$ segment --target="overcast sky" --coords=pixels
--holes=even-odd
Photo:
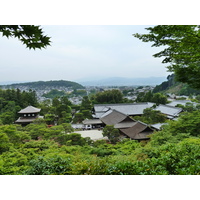
[[[46,81],[51,80],[68,80],[72,81],[96,79],[100,79],[110,77],[127,77],[131,78],[138,77],[159,77],[168,75],[165,65],[161,63],[161,59],[155,58],[152,55],[160,50],[152,46],[148,43],[144,43],[131,35],[135,33],[146,33],[145,27],[149,27],[149,25],[146,26],[142,25],[47,25],[42,27],[45,34],[51,37],[51,46],[41,50],[29,50],[17,39],[8,39],[5,37],[0,37],[0,42],[1,46],[0,51],[0,82],[11,81],[37,81],[42,80]]]

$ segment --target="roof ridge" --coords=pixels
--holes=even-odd
[[[156,107],[156,108],[160,106],[164,106],[172,108],[179,109],[179,110],[183,108],[181,108],[169,105],[168,105],[161,104]]]
[[[111,106],[124,105],[138,105],[142,104],[140,105],[145,104],[152,103],[154,102],[140,102],[138,103],[122,103],[108,104],[94,104],[94,106],[102,106],[106,107]]]

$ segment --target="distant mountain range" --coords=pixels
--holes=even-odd
[[[156,77],[138,78],[132,78],[114,77],[110,77],[112,78],[107,78],[98,80],[84,81],[76,81],[79,82],[81,85],[86,86],[129,86],[146,85],[156,85],[160,84],[164,81],[166,81],[166,77]]]

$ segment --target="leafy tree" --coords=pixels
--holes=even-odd
[[[153,94],[153,96],[151,102],[158,104],[156,105],[162,104],[166,104],[167,102],[167,97],[164,95],[160,93],[157,93]]]
[[[164,57],[162,63],[169,63],[168,70],[175,73],[177,80],[184,83],[188,83],[192,88],[200,89],[200,52],[200,25],[160,25],[146,28],[149,32],[148,34],[133,34],[133,36],[145,42],[153,42],[152,47],[156,47],[165,46],[165,49],[153,55],[155,57]]]
[[[113,125],[107,125],[103,128],[103,132],[102,133],[105,138],[106,135],[111,143],[115,143],[120,140],[119,139],[120,134],[118,129],[115,129]]]
[[[176,107],[178,107],[182,108],[184,112],[192,112],[200,109],[200,104],[194,105],[193,103],[187,102],[185,105],[185,106],[181,104],[177,104]]]
[[[61,114],[61,116],[59,120],[58,119],[58,124],[66,123],[70,123],[72,119],[72,114],[68,112],[68,114],[66,111],[62,111]]]
[[[39,48],[39,49],[44,48],[50,45],[50,37],[48,37],[44,35],[42,29],[41,30],[40,26],[30,25],[0,25],[0,32],[2,32],[2,35],[8,37],[6,38],[13,37],[18,38],[22,43],[26,45],[26,47],[30,49],[34,49]]]
[[[79,113],[75,113],[75,115],[73,119],[73,123],[81,123],[84,119],[83,113],[77,112]]]
[[[26,156],[18,151],[14,149],[13,149],[10,151],[4,152],[0,157],[0,174],[3,175],[15,175],[22,174],[22,172],[28,168],[28,160],[27,156]]]
[[[5,133],[1,132],[0,133],[0,142],[1,140],[0,145],[0,154],[4,152],[9,150],[9,149],[12,144],[10,143],[9,142],[9,138]]]
[[[0,117],[3,124],[12,124],[15,120],[15,113],[11,112],[5,112],[1,114]]]
[[[72,133],[68,134],[61,134],[57,136],[59,137],[55,138],[55,142],[56,141],[61,145],[78,145],[83,146],[87,143],[85,142],[88,141],[86,137],[86,139],[82,137],[81,138],[81,134],[75,133]]]
[[[45,122],[49,125],[53,125],[55,121],[56,117],[55,119],[55,114],[46,114],[45,117]]]
[[[134,119],[139,120],[145,123],[149,124],[162,123],[166,121],[166,116],[159,111],[157,110],[155,110],[151,108],[146,108],[145,110],[144,108],[143,114],[140,118],[139,116],[134,117]]]
[[[43,94],[44,97],[49,98],[53,98],[63,96],[67,94],[63,91],[61,91],[54,89],[49,92],[45,94]]]
[[[9,142],[13,144],[16,148],[17,147],[25,143],[25,142],[30,140],[31,139],[29,135],[26,132],[17,130],[17,126],[15,125],[3,125],[5,126],[0,126],[0,133],[4,133],[8,136],[9,140]]]
[[[50,131],[47,127],[46,124],[42,123],[40,124],[36,124],[30,123],[32,124],[28,124],[24,129],[26,131],[27,131],[29,136],[31,136],[31,140],[32,139],[36,140],[40,138],[38,137],[44,137],[44,135],[45,135]]]
[[[81,105],[80,109],[83,110],[91,110],[92,108],[92,103],[89,98],[88,96],[84,96],[82,99]]]
[[[58,155],[56,156],[55,156],[48,158],[41,156],[40,156],[36,159],[30,161],[30,168],[24,172],[26,173],[24,174],[31,175],[65,175],[70,174],[71,167],[71,161],[70,157],[65,158],[65,156],[63,159],[63,156]]]
[[[70,123],[63,123],[62,122],[61,127],[62,125],[65,131],[65,133],[72,133],[74,130]]]
[[[146,93],[143,92],[139,93],[136,99],[136,102],[152,102],[158,104],[156,105],[162,104],[166,104],[167,102],[167,98],[164,94],[158,93],[153,93],[150,91]]]
[[[92,97],[93,101],[93,103],[105,104],[108,103],[123,103],[123,96],[122,92],[116,89],[112,89],[114,90],[102,91],[104,92],[99,92],[95,95]]]

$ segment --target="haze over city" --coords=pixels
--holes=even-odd
[[[165,77],[169,74],[164,64],[160,63],[162,59],[154,58],[152,55],[160,49],[151,46],[151,44],[142,42],[132,36],[135,33],[143,33],[148,32],[144,29],[151,25],[47,25],[45,26],[41,26],[45,34],[51,37],[51,46],[41,50],[29,50],[21,42],[14,38],[7,39],[6,37],[1,37],[0,62],[0,78],[1,82],[14,81],[19,82],[58,80],[83,81],[94,80],[112,77],[124,77],[128,78],[149,77]]]

